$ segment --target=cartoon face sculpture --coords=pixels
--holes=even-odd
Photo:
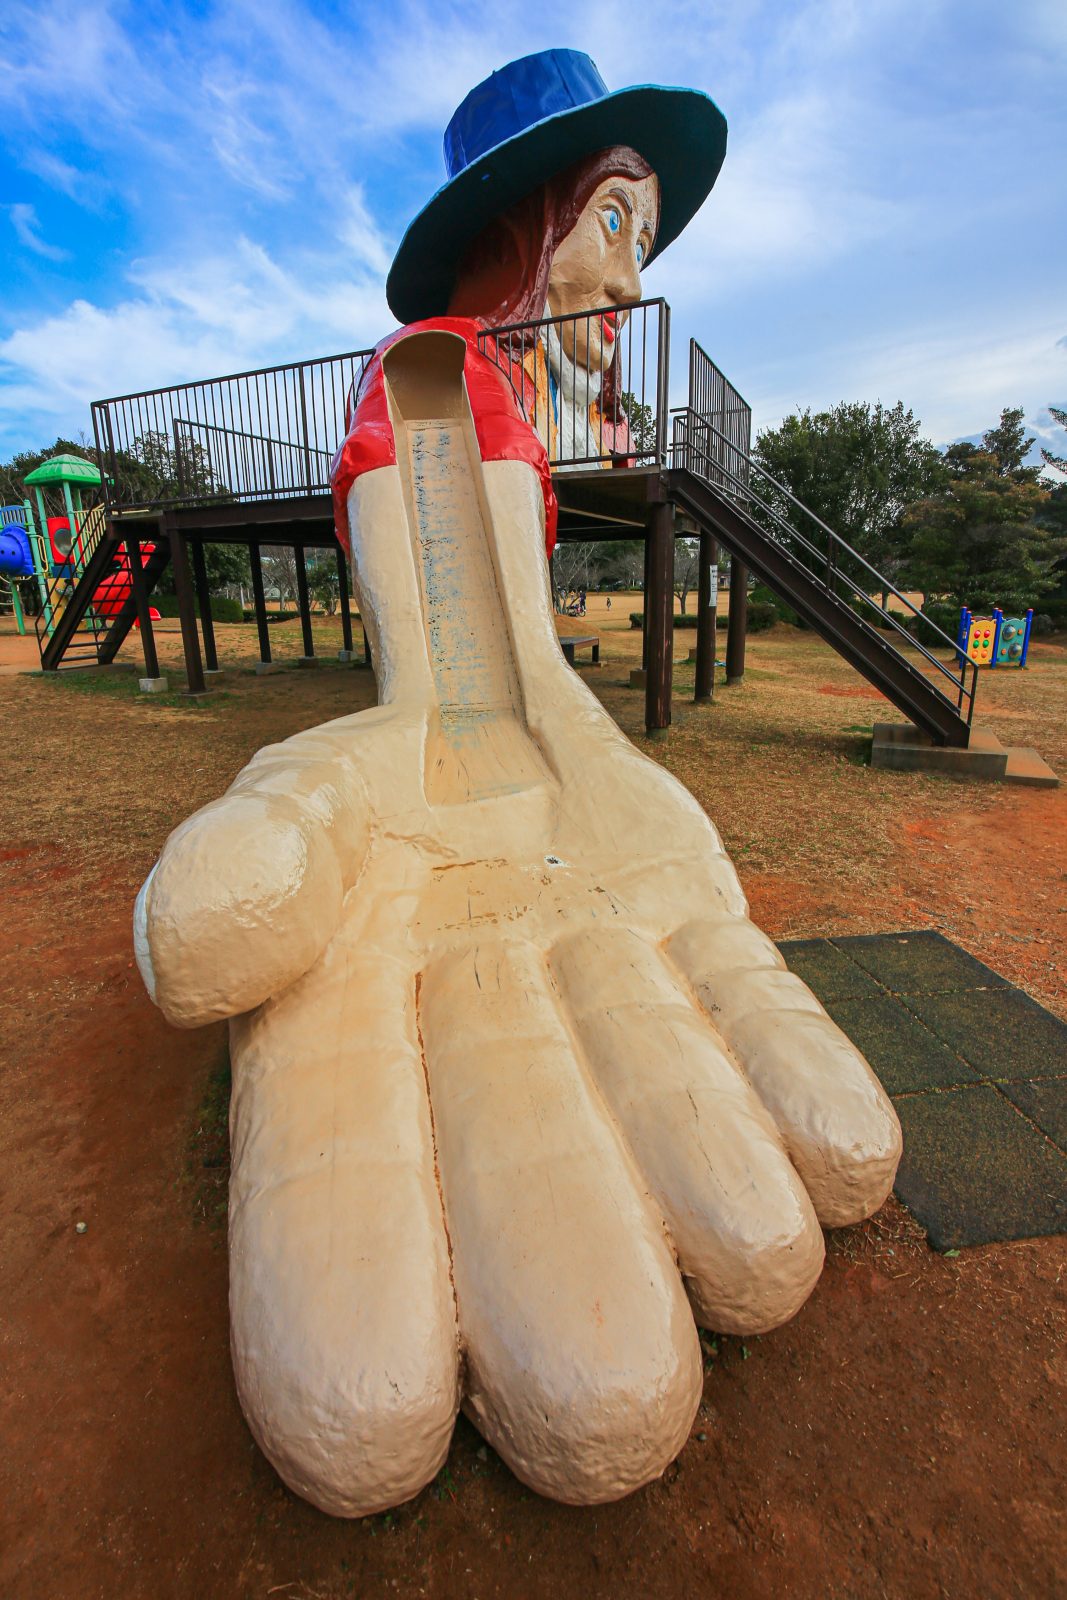
[[[659,182],[654,173],[640,180],[613,174],[597,186],[574,226],[555,251],[550,265],[546,315],[553,318],[578,317],[574,323],[562,326],[559,336],[565,357],[591,372],[602,372],[612,360],[618,336],[627,319],[627,307],[642,299],[640,273],[654,242],[659,209]],[[619,306],[618,312],[598,318],[581,318],[579,313],[607,306]]]

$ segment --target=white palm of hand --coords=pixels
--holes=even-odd
[[[139,954],[160,1005],[185,1026],[232,1015],[231,1315],[234,1362],[242,1404],[256,1438],[289,1484],[327,1511],[359,1516],[412,1496],[443,1464],[459,1404],[524,1482],[553,1497],[580,1503],[616,1498],[658,1474],[684,1444],[701,1394],[701,1364],[694,1322],[737,1334],[765,1331],[792,1316],[815,1284],[823,1259],[822,1229],[868,1216],[890,1190],[901,1145],[896,1115],[866,1064],[754,925],[716,832],[685,790],[628,743],[559,654],[543,562],[540,485],[524,463],[481,463],[462,384],[462,346],[445,334],[409,337],[386,358],[399,464],[360,477],[349,500],[362,614],[372,621],[382,705],[261,751],[226,795],[173,834],[139,902]]]

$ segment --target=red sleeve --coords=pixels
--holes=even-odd
[[[414,332],[437,330],[458,333],[468,342],[464,374],[482,460],[520,460],[532,465],[539,478],[544,499],[547,553],[550,557],[555,546],[558,510],[545,447],[525,417],[508,375],[478,350],[477,338],[484,330],[476,319],[436,318],[414,323],[392,334],[377,347],[361,381],[345,439],[334,460],[331,477],[336,534],[344,550],[349,551],[347,501],[352,484],[363,472],[396,463],[395,442],[386,399],[381,357],[394,342]]]

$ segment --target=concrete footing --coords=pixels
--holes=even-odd
[[[224,669],[204,669],[204,677],[207,682],[213,683],[222,678],[224,674]]]
[[[336,660],[342,663],[348,664],[357,660],[357,653],[353,650],[338,649]]]
[[[164,693],[168,691],[168,681],[166,677],[161,676],[156,678],[146,677],[139,678],[138,683],[140,692],[147,694],[158,693]]]
[[[263,675],[277,673],[280,669],[280,663],[273,661],[261,661],[255,664],[255,671],[257,675]]]
[[[319,658],[315,656],[309,656],[303,655],[296,658],[296,665],[303,668],[316,667],[320,664]]]
[[[929,736],[911,724],[875,723],[872,745],[872,767],[886,770],[931,772],[1044,787],[1058,787],[1059,778],[1034,750],[1024,747],[1005,747],[989,729],[972,726],[968,748],[962,749],[935,745]]]
[[[630,689],[645,689],[647,680],[647,674],[645,669],[635,669],[630,670],[629,683]]]

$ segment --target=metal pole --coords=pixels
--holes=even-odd
[[[189,693],[194,695],[206,693],[199,637],[196,620],[195,596],[189,562],[186,539],[171,519],[169,526],[172,565],[182,633]]]
[[[728,687],[741,683],[744,677],[747,624],[747,608],[748,568],[733,555],[731,559],[728,628],[726,659],[726,682]]]
[[[305,553],[303,546],[296,545],[294,550],[299,608],[302,632],[304,659],[309,660],[314,659],[314,649],[311,626],[311,617]]]
[[[347,566],[347,562],[344,550],[338,545],[336,549],[336,558],[339,584],[340,608],[343,638],[343,649],[349,658],[353,652],[353,641]]]
[[[132,535],[127,535],[124,542],[130,574],[130,581],[140,630],[146,678],[155,680],[160,677],[156,647],[141,556],[140,540]]]
[[[712,534],[701,530],[699,538],[698,600],[697,646],[694,700],[698,702],[711,701],[714,695],[714,670],[716,646],[717,606],[717,542]]]
[[[219,671],[211,608],[211,603],[207,577],[206,564],[202,540],[194,538],[191,542],[194,575],[202,629],[207,670],[214,672]]]
[[[249,550],[254,606],[258,630],[261,661],[265,664],[271,664],[271,650],[267,618],[260,549],[258,544],[251,543]]]
[[[646,731],[651,736],[661,735],[670,726],[673,659],[673,603],[674,507],[669,501],[653,503],[649,510],[646,535],[649,552],[649,592],[646,599],[645,628],[647,651],[647,666],[645,712]]]

